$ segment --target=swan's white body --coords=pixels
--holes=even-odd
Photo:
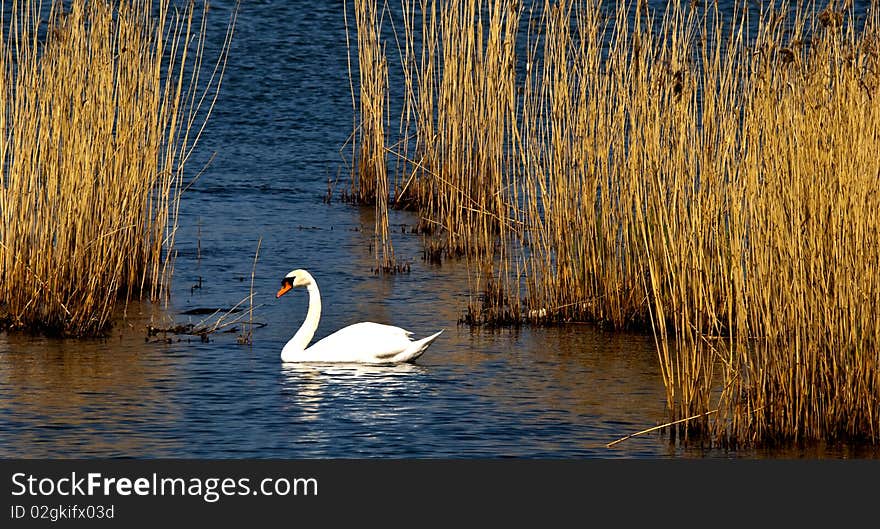
[[[304,323],[282,349],[281,358],[283,362],[321,362],[387,364],[411,362],[420,357],[441,331],[420,340],[413,341],[410,337],[413,333],[399,327],[369,322],[358,323],[344,328],[322,339],[308,347],[317,329],[321,313],[321,302],[319,290],[312,276],[306,270],[294,270],[286,276],[276,297],[279,297],[294,287],[305,286],[309,294],[309,308]]]

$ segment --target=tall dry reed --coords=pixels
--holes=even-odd
[[[391,144],[394,158],[407,161],[409,166],[396,179],[395,189],[387,191],[396,204],[427,210],[425,231],[442,231],[443,247],[453,253],[462,253],[475,246],[487,246],[509,223],[513,188],[507,179],[515,160],[511,144],[516,135],[513,113],[515,108],[515,49],[521,9],[518,2],[498,0],[443,1],[433,0],[406,0],[402,3],[403,21],[394,26],[393,35],[382,36],[375,18],[378,7],[375,1],[359,0],[355,3],[361,85],[356,88],[360,99],[360,131],[358,163],[369,169],[379,165],[370,162],[371,153]],[[378,61],[373,55],[382,48],[382,39],[393,39],[401,59],[401,68],[403,112],[399,138],[374,147],[377,127],[368,125],[388,90],[377,91],[370,70]],[[359,200],[371,202],[381,195],[375,188],[367,187],[360,169],[352,180]]]
[[[877,309],[877,186],[877,127],[877,18],[871,13],[858,34],[852,19],[830,6],[822,11],[781,7],[761,13],[750,38],[745,11],[719,16],[718,11],[670,7],[659,21],[641,9],[618,8],[609,39],[601,38],[596,8],[559,2],[545,10],[543,70],[525,105],[525,157],[534,161],[524,181],[528,232],[526,316],[536,320],[596,319],[618,327],[647,322],[654,326],[671,418],[698,417],[682,425],[682,433],[704,432],[731,444],[816,439],[877,439],[880,395],[876,322],[869,316]]]
[[[0,127],[4,139],[0,151],[0,310],[5,327],[78,335],[96,334],[106,328],[116,301],[146,296],[157,301],[166,294],[173,267],[173,247],[186,161],[194,149],[218,91],[233,25],[229,29],[219,59],[207,81],[201,75],[207,26],[194,3],[179,11],[166,0],[155,3],[145,0],[51,2],[48,13],[41,12],[45,2],[26,0],[13,3],[0,44]]]
[[[371,204],[375,207],[374,247],[377,266],[373,269],[378,272],[393,272],[398,270],[389,230],[388,214],[390,195],[388,171],[388,156],[386,144],[386,132],[388,88],[388,67],[385,45],[381,36],[385,10],[374,0],[354,0],[353,5],[359,80],[357,98],[352,81],[352,102],[356,110],[355,129],[352,136],[352,145],[355,150],[354,162],[352,166],[350,189],[346,194],[346,199],[359,204]],[[347,2],[343,5],[347,22]]]
[[[875,8],[863,14],[841,6],[741,6],[722,14],[717,5],[673,4],[660,13],[639,0],[606,6],[600,1],[559,0],[531,8],[523,26],[518,2],[404,2],[406,115],[404,154],[409,170],[400,181],[446,251],[466,254],[474,275],[469,321],[476,323],[594,321],[616,328],[653,328],[671,420],[684,420],[674,433],[718,440],[731,445],[825,439],[877,441],[880,430],[880,290],[879,156],[880,26]]]

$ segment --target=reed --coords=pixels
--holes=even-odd
[[[349,199],[358,203],[374,203],[387,187],[387,168],[385,140],[386,100],[388,96],[388,71],[385,47],[380,36],[382,32],[382,10],[375,0],[354,0],[357,60],[359,79],[358,88],[359,119],[354,135],[354,144],[358,148],[355,167],[353,171]]]
[[[877,224],[869,209],[875,206],[877,162],[865,153],[878,152],[876,129],[869,124],[876,114],[876,14],[870,15],[860,33],[832,6],[821,12],[783,7],[761,13],[753,38],[745,34],[745,18],[725,28],[717,12],[670,8],[660,21],[619,8],[608,40],[600,37],[596,12],[588,7],[572,15],[561,1],[545,13],[543,72],[524,104],[533,119],[524,126],[526,158],[536,161],[525,179],[525,202],[529,227],[527,315],[536,320],[598,319],[617,327],[649,323],[654,327],[671,418],[699,417],[681,426],[680,433],[703,432],[731,444],[819,439],[878,439],[877,326],[869,317],[876,305]],[[610,42],[605,55],[589,43]]]
[[[234,21],[230,23],[223,48],[208,81],[200,77],[207,23],[193,3],[178,11],[166,0],[154,3],[144,0],[51,2],[48,13],[42,13],[43,2],[25,0],[12,3],[0,42],[0,125],[5,140],[0,147],[0,306],[4,327],[76,335],[93,335],[106,329],[115,302],[144,297],[159,300],[166,296],[173,267],[173,246],[186,162],[196,145],[219,88]]]
[[[515,51],[521,8],[518,2],[497,0],[444,1],[430,0],[405,0],[402,4],[403,20],[394,26],[393,35],[383,37],[374,16],[378,8],[375,1],[358,0],[355,5],[358,39],[358,50],[361,85],[357,87],[360,103],[358,162],[362,167],[352,179],[358,201],[371,203],[385,196],[385,191],[366,184],[363,172],[380,164],[370,162],[373,152],[391,150],[400,168],[395,176],[395,188],[386,190],[394,206],[423,210],[423,233],[440,235],[444,252],[460,255],[472,249],[491,247],[496,236],[508,228],[515,187],[509,184],[516,150],[511,147],[515,132]],[[379,41],[393,38],[400,60],[402,114],[396,140],[378,143],[378,126],[368,125],[388,91],[378,91],[370,70],[376,63],[375,50],[384,49]]]
[[[545,323],[592,320],[612,328],[653,328],[673,433],[733,445],[818,440],[877,441],[880,428],[880,325],[874,315],[880,307],[879,149],[880,27],[877,10],[857,14],[852,7],[778,4],[757,10],[745,3],[724,14],[716,6],[673,4],[659,13],[640,0],[608,6],[597,0],[561,0],[527,8],[513,2],[405,1],[404,96],[406,148],[399,156],[409,163],[402,190],[430,227],[429,249],[466,257],[471,272],[471,299],[464,321],[475,324]],[[520,24],[520,14],[528,8],[527,24]]]
[[[880,32],[877,13],[873,9],[858,32],[853,12],[838,10],[832,3],[821,11],[798,15],[804,29],[788,32],[769,23],[759,37],[760,50],[744,100],[753,111],[742,124],[742,176],[733,187],[738,244],[731,256],[739,269],[732,272],[735,297],[741,298],[735,313],[737,345],[729,378],[736,405],[751,412],[744,418],[730,412],[745,435],[777,441],[810,438],[878,440],[880,421],[880,327],[875,317],[880,286],[876,263],[880,261],[880,227],[877,216],[880,162],[874,154],[880,146],[877,126],[880,104],[877,100]],[[753,336],[760,340],[742,347]]]
[[[404,269],[396,262],[388,224],[388,213],[390,196],[386,139],[386,132],[388,88],[388,65],[385,45],[381,37],[385,9],[374,0],[355,0],[353,4],[359,83],[359,92],[356,96],[352,79],[352,102],[356,110],[355,128],[352,135],[352,145],[355,150],[349,190],[344,197],[347,201],[363,205],[373,205],[375,210],[374,242],[371,246],[375,251],[376,266],[373,270],[377,273],[395,273]],[[344,5],[346,20],[348,6]],[[353,78],[351,70],[348,75]]]

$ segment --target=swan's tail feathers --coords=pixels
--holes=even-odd
[[[422,339],[414,341],[411,344],[408,348],[393,358],[393,363],[411,362],[420,357],[431,344],[445,329],[443,329],[434,334]]]

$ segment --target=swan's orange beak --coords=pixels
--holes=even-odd
[[[276,299],[279,298],[293,288],[291,283],[286,281],[278,291],[276,295]]]

